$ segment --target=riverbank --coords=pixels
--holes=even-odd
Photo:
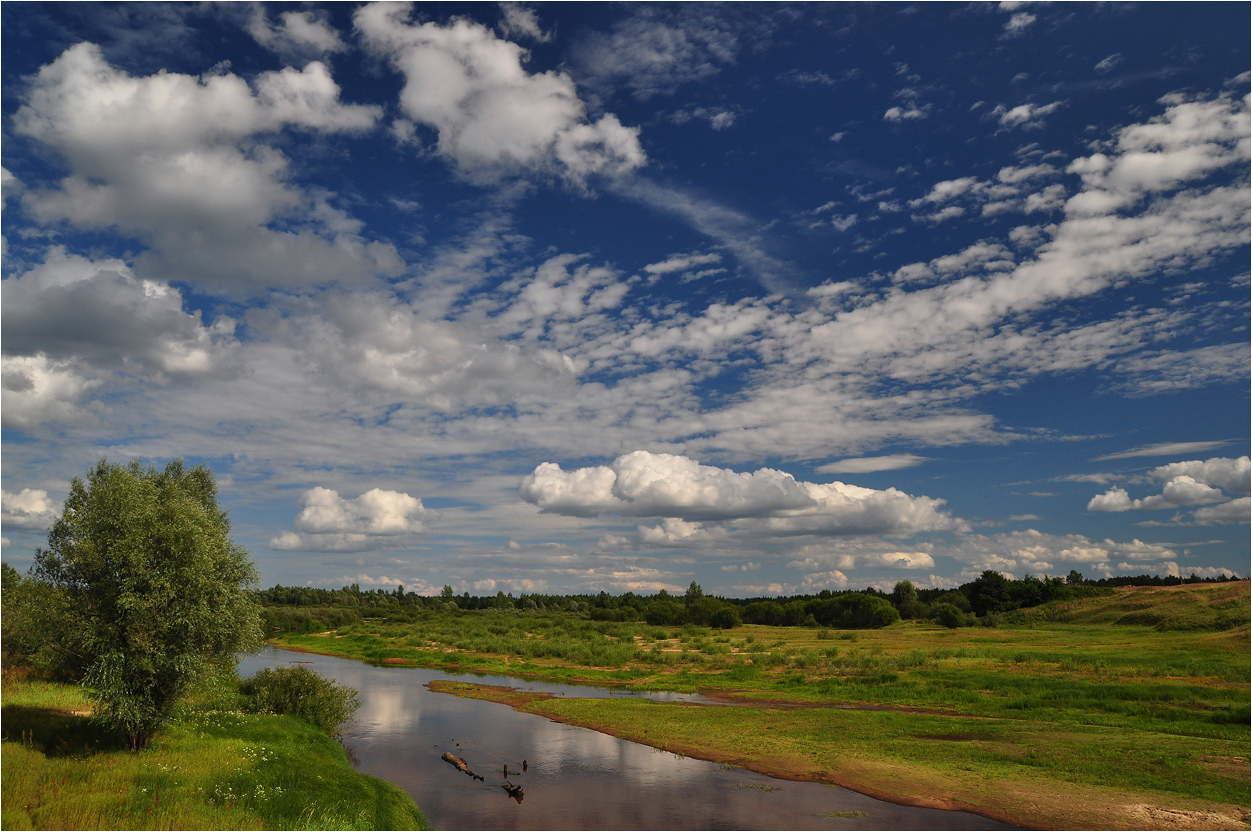
[[[377,663],[489,672],[521,678],[700,693],[728,704],[723,708],[617,699],[552,699],[525,693],[462,687],[455,691],[668,750],[777,775],[835,784],[906,805],[963,809],[1031,828],[1248,828],[1249,658],[1248,583],[1232,585],[1120,591],[1114,596],[1039,610],[1029,625],[951,630],[907,622],[872,631],[845,632],[748,626],[725,631],[577,620],[547,614],[425,613],[413,620],[364,621],[335,631],[282,637],[280,645]],[[1233,614],[1243,624],[1223,631],[1212,627]],[[1158,626],[1118,624],[1130,615],[1140,622],[1155,616]]]
[[[3,724],[0,826],[6,829],[428,829],[425,818],[407,794],[390,783],[354,771],[342,746],[332,738],[293,717],[250,714],[210,707],[189,706],[155,737],[148,750],[135,754],[126,749],[120,737],[101,730],[90,721],[91,706],[76,686],[34,681],[6,671],[3,686]]]
[[[1128,788],[1115,781],[1106,787],[1057,777],[1056,766],[1076,745],[1091,771],[1114,766],[1126,755],[1143,758],[1142,737],[1129,740],[1113,729],[1058,730],[1039,722],[941,716],[898,711],[789,706],[783,701],[769,707],[662,703],[645,700],[552,698],[546,694],[461,682],[433,682],[429,688],[453,695],[502,703],[519,710],[687,756],[740,767],[777,778],[827,783],[902,805],[973,812],[1000,821],[1030,828],[1116,829],[1247,829],[1250,817],[1246,806]],[[1178,754],[1184,744],[1163,737],[1153,744],[1151,755]],[[1091,750],[1102,747],[1105,751],[1092,760]],[[1231,759],[1214,753],[1209,762]]]

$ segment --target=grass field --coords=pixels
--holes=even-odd
[[[189,706],[139,754],[127,750],[121,737],[99,729],[89,718],[90,705],[76,686],[33,681],[6,671],[3,684],[3,777],[0,781],[0,825],[5,829],[404,829],[426,828],[425,820],[410,798],[395,786],[353,771],[340,743],[305,723],[290,717],[245,714],[200,703]]]
[[[898,801],[969,809],[1027,826],[1087,828],[1249,828],[1249,591],[1242,583],[1131,589],[1020,613],[1011,626],[950,630],[910,622],[868,632],[746,626],[723,632],[694,627],[668,629],[530,613],[422,613],[410,620],[368,620],[331,633],[286,636],[280,644],[386,664],[411,664],[495,672],[526,677],[702,692],[727,705],[714,707],[621,700],[548,699],[462,685],[444,686],[448,692],[509,702],[516,707],[689,755],[738,764],[768,773],[827,781]]]

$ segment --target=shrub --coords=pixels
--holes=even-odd
[[[713,613],[710,619],[710,625],[715,628],[724,630],[740,626],[741,622],[738,614],[734,608],[727,606],[719,609]]]
[[[966,622],[965,615],[959,608],[952,604],[941,604],[936,610],[935,615],[935,620],[941,625],[950,629],[954,629],[964,626]]]
[[[335,734],[342,724],[350,720],[360,705],[357,691],[350,687],[337,684],[304,667],[266,668],[241,682],[240,691],[245,700],[245,710],[252,712],[264,712],[292,715],[303,719],[329,734]]]

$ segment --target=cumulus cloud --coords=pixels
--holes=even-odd
[[[827,484],[801,482],[785,472],[767,468],[745,473],[701,464],[685,456],[637,451],[619,457],[608,465],[563,471],[557,463],[543,463],[522,481],[519,492],[523,499],[538,506],[542,512],[584,516],[612,513],[627,516],[652,516],[677,518],[687,522],[710,521],[736,521],[747,533],[764,535],[905,533],[957,527],[958,522],[939,509],[943,501],[925,497],[913,497],[893,488],[881,491],[834,482]]]
[[[1193,512],[1194,521],[1202,524],[1247,521],[1247,498],[1232,499],[1223,491],[1246,495],[1252,488],[1252,467],[1248,456],[1236,458],[1219,458],[1178,462],[1159,467],[1150,472],[1153,478],[1164,481],[1161,494],[1133,500],[1125,489],[1116,487],[1093,497],[1088,504],[1088,511],[1121,512],[1135,510],[1173,509],[1216,503],[1222,504]],[[1180,514],[1174,522],[1183,522]]]
[[[1220,488],[1233,493],[1248,494],[1252,483],[1252,468],[1248,455],[1236,458],[1225,458],[1217,457],[1202,461],[1194,460],[1171,463],[1154,469],[1152,475],[1155,479],[1171,480],[1181,476],[1187,476],[1199,483]]]
[[[47,529],[56,519],[58,506],[49,497],[45,490],[25,488],[15,493],[0,490],[0,521],[5,527],[38,530]]]
[[[283,532],[269,541],[270,548],[280,550],[328,551],[358,551],[387,545],[388,538],[424,532],[426,528],[422,520],[427,512],[421,501],[405,493],[374,488],[353,499],[342,498],[337,491],[321,487],[315,487],[306,491],[301,500],[302,510],[294,520],[294,531]]]
[[[50,423],[68,423],[81,422],[91,418],[90,412],[80,406],[79,401],[87,391],[100,385],[100,380],[88,377],[75,369],[71,362],[53,360],[45,355],[25,356],[4,356],[0,357],[2,385],[0,396],[0,416],[5,427],[28,431]]]
[[[319,62],[258,75],[252,85],[234,74],[212,74],[199,77],[166,72],[140,78],[108,65],[96,45],[81,42],[41,69],[31,81],[25,103],[13,116],[14,131],[45,144],[65,160],[72,172],[53,189],[26,189],[23,206],[40,222],[66,221],[85,229],[113,228],[143,238],[152,248],[137,260],[146,273],[171,274],[220,290],[243,287],[298,285],[395,272],[400,264],[392,246],[362,240],[359,224],[328,204],[326,196],[315,196],[289,184],[288,157],[255,137],[294,128],[322,133],[352,133],[370,129],[382,112],[378,107],[344,104],[327,67]],[[278,219],[300,219],[306,227],[293,230],[271,228]]]
[[[59,246],[50,251],[44,263],[23,275],[4,280],[3,346],[6,356],[42,356],[55,361],[77,360],[96,370],[142,372],[184,376],[210,373],[228,368],[238,344],[233,335],[235,324],[229,317],[220,317],[212,326],[204,326],[199,312],[186,313],[180,291],[166,283],[137,278],[126,263],[117,259],[96,261],[68,253]]]
[[[286,11],[279,15],[280,23],[276,26],[272,24],[263,5],[258,2],[254,7],[246,29],[258,43],[282,55],[318,55],[343,51],[347,48],[337,31],[313,11]]]
[[[1063,574],[1076,565],[1084,564],[1098,569],[1120,561],[1138,563],[1175,557],[1175,552],[1167,545],[1136,540],[1120,542],[1111,539],[1095,540],[1080,534],[1051,534],[1032,529],[988,536],[973,534],[962,535],[955,543],[934,546],[933,553],[947,556],[967,566],[967,573],[971,578],[987,568],[1011,574]]]
[[[469,175],[489,178],[521,170],[554,169],[577,183],[594,174],[620,175],[645,164],[646,158],[638,140],[638,128],[625,128],[613,114],[606,114],[593,124],[585,121],[586,108],[569,76],[560,72],[528,73],[523,66],[526,51],[516,44],[499,38],[489,28],[463,18],[444,26],[433,23],[410,24],[411,3],[373,3],[358,10],[354,18],[369,50],[388,59],[406,78],[399,105],[408,118],[437,130],[437,151]]]
[[[1218,505],[1201,508],[1193,512],[1192,519],[1197,525],[1204,525],[1246,523],[1252,522],[1252,498],[1242,497]]]

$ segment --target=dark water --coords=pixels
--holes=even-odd
[[[458,679],[583,697],[621,695],[607,690],[486,676],[455,676],[435,670],[373,667],[359,662],[267,648],[264,653],[242,659],[238,672],[246,676],[263,667],[300,663],[359,691],[362,705],[344,737],[358,769],[396,784],[408,792],[437,829],[1010,829],[974,814],[898,806],[832,786],[778,780],[738,768],[686,758],[582,728],[560,724],[495,703],[468,700],[427,690],[425,684],[434,679]],[[454,753],[485,779],[476,781],[440,759],[444,751]],[[519,804],[501,786],[507,782],[524,790]],[[650,699],[694,699],[676,694],[649,694]]]

